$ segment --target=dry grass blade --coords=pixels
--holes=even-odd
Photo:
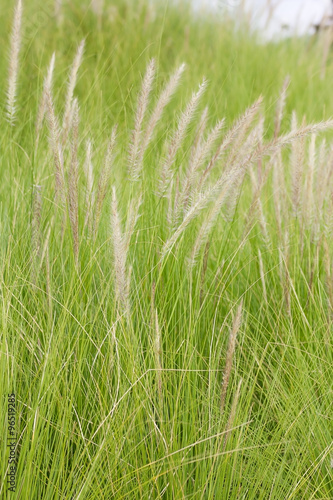
[[[221,412],[225,411],[224,410],[226,398],[232,367],[233,358],[236,344],[236,338],[241,325],[242,319],[243,302],[242,301],[238,307],[232,326],[229,337],[229,341],[227,351],[221,391],[221,395],[220,402]]]
[[[138,98],[137,111],[136,111],[134,128],[130,145],[129,158],[129,167],[128,165],[130,179],[134,181],[138,180],[140,176],[141,167],[143,154],[143,150],[141,138],[142,132],[142,128],[149,101],[149,96],[151,92],[155,75],[155,62],[153,58],[149,63],[144,77],[142,83],[141,91]]]
[[[9,60],[9,73],[8,77],[7,100],[7,117],[10,125],[14,125],[16,109],[15,102],[16,104],[17,83],[19,67],[19,56],[21,44],[22,9],[22,0],[18,0],[14,13],[14,17],[11,38]]]

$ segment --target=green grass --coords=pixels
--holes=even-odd
[[[325,78],[320,78],[324,40],[308,38],[263,44],[245,27],[237,32],[229,18],[203,16],[194,19],[184,7],[178,10],[165,2],[153,11],[145,1],[118,1],[107,4],[101,21],[85,1],[65,1],[61,24],[54,18],[54,1],[25,1],[15,127],[6,121],[7,58],[0,58],[1,113],[0,198],[1,229],[0,250],[0,334],[1,426],[0,497],[31,500],[76,499],[327,499],[333,498],[332,437],[332,312],[333,308],[332,147],[320,133],[316,139],[314,179],[311,185],[312,204],[307,191],[311,167],[310,138],[298,139],[276,152],[247,161],[244,181],[231,190],[202,246],[192,269],[188,261],[201,225],[207,220],[215,198],[193,218],[171,248],[163,255],[164,242],[171,238],[186,212],[170,225],[168,199],[157,196],[161,162],[182,110],[204,76],[209,84],[172,167],[174,184],[168,193],[173,204],[177,198],[177,177],[182,183],[202,109],[209,107],[208,127],[226,117],[225,131],[261,94],[265,97],[259,113],[234,151],[230,147],[211,172],[202,192],[233,164],[245,159],[244,141],[264,114],[263,137],[258,133],[262,149],[273,140],[276,107],[286,74],[291,78],[281,132],[289,132],[293,109],[299,121],[318,122],[333,116],[332,65],[329,56]],[[44,79],[52,53],[56,52],[53,92],[56,113],[62,123],[68,75],[78,44],[85,37],[86,45],[75,93],[80,107],[79,140],[79,253],[77,265],[68,211],[55,196],[54,167],[46,119],[37,146],[35,125]],[[155,58],[158,69],[149,107],[151,111],[168,77],[184,61],[187,66],[179,88],[165,111],[145,155],[141,180],[132,183],[128,177],[128,151],[142,78],[149,59]],[[92,139],[95,195],[112,127],[118,125],[116,150],[96,238],[85,223],[85,141]],[[130,289],[128,301],[117,297],[117,272],[111,216],[112,186],[115,186],[122,231],[142,192],[142,202],[125,263]],[[16,493],[7,491],[8,446],[7,394],[16,394],[17,465]],[[240,302],[243,306],[224,410],[219,403],[230,333]],[[8,51],[13,14],[12,2],[0,1],[0,39],[3,55]],[[300,210],[294,217],[292,177],[300,165]],[[68,140],[63,148],[66,177],[71,171],[71,148]],[[36,207],[36,185],[41,186],[41,213]],[[248,151],[257,152],[255,137]],[[193,206],[197,199],[194,191],[190,200]],[[254,205],[258,188],[260,204]],[[277,203],[281,204],[279,227]]]

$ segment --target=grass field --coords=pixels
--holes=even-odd
[[[333,67],[325,35],[263,44],[245,25],[238,31],[226,16],[191,16],[187,7],[175,8],[166,1],[153,7],[146,0],[105,2],[36,0],[15,3],[0,1],[1,182],[0,187],[1,238],[0,243],[0,335],[1,425],[0,498],[29,500],[78,499],[206,499],[229,500],[333,499],[333,348],[333,149],[331,142],[333,123]]]

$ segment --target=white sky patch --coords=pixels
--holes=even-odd
[[[223,6],[236,15],[245,3],[246,8],[250,11],[254,25],[260,27],[268,37],[272,37],[279,35],[283,32],[286,34],[303,34],[311,31],[314,24],[318,24],[324,16],[333,13],[332,0],[191,0],[195,8],[199,7],[219,9]]]

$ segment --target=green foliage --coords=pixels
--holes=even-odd
[[[245,27],[237,31],[229,18],[205,15],[196,18],[184,7],[178,9],[164,3],[153,8],[147,1],[106,1],[102,17],[86,1],[64,1],[60,19],[54,13],[54,2],[34,0],[23,5],[23,27],[14,126],[9,125],[5,112],[8,60],[0,59],[2,102],[1,119],[0,252],[0,335],[1,425],[0,498],[41,499],[269,499],[328,499],[333,497],[332,456],[332,213],[332,149],[318,133],[332,126],[331,122],[307,129],[298,127],[282,149],[273,138],[275,113],[283,81],[288,73],[291,78],[281,130],[288,134],[291,110],[311,123],[327,119],[333,114],[332,67],[329,59],[325,77],[321,79],[323,40],[310,38],[263,44]],[[165,111],[145,152],[139,181],[129,182],[128,161],[142,79],[150,59],[156,60],[155,84],[143,123],[143,129],[171,73],[185,61],[186,67],[178,89]],[[183,212],[177,204],[196,141],[197,128],[204,105],[209,105],[208,129],[225,116],[224,138],[236,119],[261,96],[265,105],[256,107],[247,125],[242,120],[239,130],[198,189],[198,181],[218,145],[220,136],[212,145],[193,178],[188,204]],[[180,116],[204,76],[209,84],[175,156],[165,197],[158,196],[161,169]],[[78,154],[76,159],[73,126],[68,138],[63,135],[62,123],[70,70],[79,42],[85,38],[85,51],[74,92],[80,107]],[[7,493],[7,393],[15,392],[17,401],[17,493]],[[51,141],[50,98],[54,102],[64,167],[64,200],[55,196],[54,158]],[[98,221],[96,203],[87,219],[86,139],[92,139],[93,199],[98,198],[102,178],[107,188]],[[56,55],[53,83],[40,138],[36,137],[36,119],[43,92],[43,83],[53,51]],[[12,4],[0,3],[1,47],[8,47],[12,20]],[[214,211],[215,200],[225,187],[227,196],[206,228],[195,262],[189,261],[196,239]],[[79,256],[73,243],[75,202],[78,206]],[[112,129],[117,124],[116,147],[105,160]],[[224,406],[220,400],[229,360],[231,365]],[[79,168],[78,191],[72,178],[75,159]],[[207,196],[207,201],[190,219],[189,212]],[[305,136],[317,134],[312,163],[311,142]],[[299,189],[299,212],[294,199]],[[237,342],[231,350],[233,331]]]

